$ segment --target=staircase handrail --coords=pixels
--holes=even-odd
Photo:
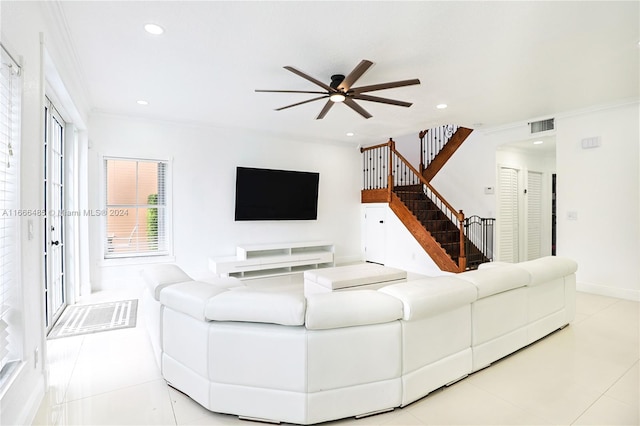
[[[437,199],[439,207],[450,219],[456,218],[456,224],[459,229],[460,239],[459,267],[464,271],[466,264],[465,238],[464,231],[464,214],[462,210],[457,211],[411,164],[407,159],[395,149],[395,142],[391,137],[387,143],[381,144],[360,149],[361,153],[371,150],[388,147],[388,158],[381,161],[382,166],[386,163],[387,171],[387,183],[388,199],[391,199],[391,194],[393,191],[394,174],[393,167],[393,155],[400,160],[403,164],[415,177],[424,188]],[[432,199],[432,198],[425,190],[425,195]]]
[[[393,143],[390,148],[393,153],[417,176],[420,181],[420,183],[428,187],[429,190],[459,221],[464,221],[464,215],[462,211],[456,211],[446,199],[413,167],[399,152],[395,150],[395,144],[392,140]]]
[[[418,172],[404,156],[395,149],[395,142],[391,137],[388,142],[372,146],[364,147],[360,148],[361,153],[367,151],[389,146],[391,153],[395,154],[416,176],[420,181],[420,183],[428,187],[431,192],[453,213],[459,221],[464,221],[464,215],[460,209],[459,214],[444,197]],[[387,171],[388,173],[388,177],[392,178],[393,176],[392,168],[388,167]],[[387,185],[388,191],[392,192],[392,185]],[[388,164],[391,164],[390,159]]]

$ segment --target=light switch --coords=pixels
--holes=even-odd
[[[577,215],[578,216],[576,211],[568,211],[567,214],[567,219],[570,220],[576,221],[578,219]]]
[[[582,149],[586,149],[597,148],[601,145],[599,137],[591,137],[587,138],[582,138],[581,143]]]

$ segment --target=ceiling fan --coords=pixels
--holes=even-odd
[[[284,68],[324,89],[324,91],[271,90],[254,90],[258,92],[293,93],[322,94],[320,96],[276,109],[278,111],[326,98],[329,98],[316,119],[323,119],[335,103],[342,102],[362,116],[367,119],[373,116],[354,101],[359,100],[382,103],[399,106],[410,107],[412,103],[368,95],[364,93],[374,91],[406,86],[420,84],[419,79],[413,79],[356,87],[352,87],[355,82],[374,64],[370,61],[366,60],[362,60],[346,77],[341,74],[332,75],[330,84],[328,85],[291,66],[285,66]]]

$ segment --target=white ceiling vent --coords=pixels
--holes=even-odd
[[[537,133],[552,130],[554,130],[554,118],[549,118],[551,119],[542,120],[534,122],[529,123],[530,125],[530,129],[531,129],[530,133]]]

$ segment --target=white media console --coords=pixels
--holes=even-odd
[[[236,247],[236,256],[209,258],[209,269],[220,276],[230,276],[245,279],[287,274],[313,269],[334,266],[334,244],[328,241],[307,241],[303,242],[244,245]]]

